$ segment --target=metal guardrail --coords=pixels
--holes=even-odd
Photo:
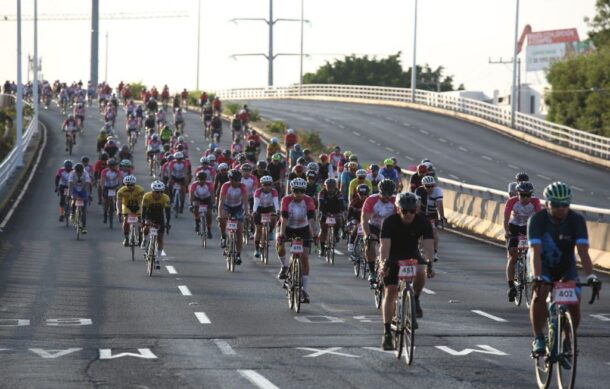
[[[213,92],[225,100],[264,99],[276,99],[301,97],[346,98],[398,102],[414,103],[471,115],[510,127],[511,121],[511,113],[509,109],[481,101],[429,91],[417,90],[413,101],[410,89],[403,88],[323,84],[306,84],[284,87],[249,88],[235,89],[221,89]],[[536,117],[518,112],[516,116],[516,129],[532,136],[600,158],[610,159],[610,138],[597,135],[550,122]]]
[[[17,152],[17,145],[13,149],[5,158],[0,164],[0,187],[4,187],[4,186],[15,170],[17,166],[17,160],[16,156]],[[24,153],[27,148],[32,137],[35,132],[33,119],[29,124],[27,128],[24,132],[22,137],[23,145],[23,149]],[[13,100],[12,104],[16,103],[14,102],[15,96],[5,95],[1,95],[1,99],[4,103],[6,98],[12,98]]]

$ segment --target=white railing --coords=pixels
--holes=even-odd
[[[0,187],[4,187],[7,181],[11,176],[17,167],[17,146],[15,146],[9,154],[5,158],[0,164]],[[27,148],[32,137],[35,132],[34,125],[32,120],[23,134],[22,141],[22,149],[24,153]],[[3,106],[15,104],[14,99],[16,98],[13,96],[1,95],[0,100],[3,104]],[[7,103],[7,99],[12,98],[13,101]]]
[[[480,101],[446,94],[421,90],[416,90],[415,101],[412,100],[411,90],[406,88],[377,87],[369,86],[318,84],[306,84],[283,87],[228,89],[217,90],[213,92],[225,100],[278,99],[285,98],[308,97],[354,99],[414,103],[471,115],[509,127],[511,123],[511,114],[509,109]],[[589,155],[605,159],[610,159],[610,138],[593,134],[557,124],[522,113],[516,113],[516,129],[549,142],[583,152]]]

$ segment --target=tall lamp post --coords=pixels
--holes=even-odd
[[[33,123],[35,131],[39,130],[38,129],[39,109],[39,82],[38,78],[39,64],[38,54],[37,15],[37,0],[34,0],[34,18],[33,22],[34,26],[34,47],[33,70],[34,75],[33,78],[33,96],[34,116]]]
[[[515,128],[516,116],[517,102],[518,98],[517,87],[517,67],[518,63],[517,59],[518,53],[518,32],[519,10],[519,5],[520,1],[516,0],[516,15],[515,20],[514,43],[513,68],[512,92],[511,95],[511,128]]]
[[[197,36],[197,59],[196,64],[197,62],[196,77],[196,89],[199,90],[200,84],[199,82],[200,78],[200,41],[201,19],[201,0],[198,0],[198,15]]]
[[[21,25],[21,0],[17,0],[17,75],[17,87],[16,110],[16,137],[17,157],[16,166],[23,167],[22,133],[23,135],[23,97],[22,74]]]
[[[416,59],[417,37],[417,10],[418,0],[414,0],[414,22],[413,45],[413,62],[411,78],[411,97],[412,103],[415,103],[416,93],[416,74],[417,70]]]

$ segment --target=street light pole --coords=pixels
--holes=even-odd
[[[38,54],[37,15],[37,0],[34,0],[34,21],[33,19],[34,27],[34,57],[33,61],[34,63],[33,70],[34,74],[33,83],[33,98],[34,114],[33,123],[35,131],[39,130],[38,129],[39,107],[39,90],[38,69],[39,65]]]
[[[301,90],[301,86],[303,83],[303,63],[304,41],[304,0],[301,0],[301,16],[300,20],[301,24],[300,39],[300,70],[299,85],[300,85],[299,89]]]
[[[200,78],[200,40],[201,18],[201,0],[198,0],[198,17],[197,38],[197,59],[196,64],[197,62],[196,77],[196,89],[199,90],[200,84],[199,82]]]
[[[16,110],[16,148],[17,146],[16,164],[19,168],[23,166],[22,136],[23,132],[23,97],[22,74],[22,66],[21,21],[21,0],[17,0],[17,87]]]
[[[518,97],[517,88],[517,68],[518,60],[517,62],[518,50],[518,32],[519,10],[519,0],[516,0],[516,15],[515,20],[514,43],[513,68],[512,92],[511,95],[511,128],[515,128],[516,115],[517,101]]]
[[[273,27],[274,23],[273,16],[273,0],[269,0],[269,23],[268,21],[269,29],[269,41],[268,64],[268,86],[273,86],[273,59],[274,61],[273,52]]]
[[[413,45],[413,62],[411,78],[411,97],[412,103],[415,103],[416,93],[416,74],[417,70],[416,59],[417,37],[417,10],[418,0],[415,0],[414,3],[415,10],[414,11],[414,22]]]
[[[105,71],[104,78],[106,83],[108,83],[108,58],[109,38],[108,33],[106,30],[105,39]]]
[[[98,80],[99,51],[99,0],[92,0],[91,32],[91,36],[90,73],[90,80],[94,86],[97,86]]]

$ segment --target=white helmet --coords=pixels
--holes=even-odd
[[[212,154],[211,154],[207,156],[207,160],[211,163],[216,161],[216,157]]]
[[[277,143],[278,143],[278,138],[276,137],[272,137],[274,138],[271,138],[270,142],[274,144]]]
[[[287,134],[294,134],[294,130],[290,128],[286,130]]]
[[[203,156],[201,157],[199,162],[202,164],[206,162],[208,162],[208,158],[205,156]]]
[[[290,183],[291,190],[292,189],[303,189],[303,190],[307,188],[307,183],[304,179],[300,178],[294,178]]]
[[[151,190],[155,192],[161,192],[165,190],[165,185],[162,181],[156,180],[151,183]]]
[[[314,162],[309,162],[307,166],[307,170],[311,171],[318,172],[319,166],[318,164]]]
[[[184,159],[184,155],[183,152],[177,151],[179,152],[174,153],[174,158],[177,159]]]
[[[367,175],[367,171],[363,169],[360,169],[356,171],[356,176],[358,177],[362,176],[366,176]]]
[[[124,177],[123,182],[123,183],[127,185],[130,184],[136,184],[136,177],[133,175],[128,175]]]
[[[227,163],[222,163],[218,165],[218,170],[228,170],[228,168],[229,168]]]
[[[433,176],[425,176],[424,178],[423,176],[421,183],[425,186],[435,185],[436,183],[436,182]]]
[[[274,183],[273,182],[273,178],[270,176],[262,176],[260,180],[261,185],[270,184]]]

